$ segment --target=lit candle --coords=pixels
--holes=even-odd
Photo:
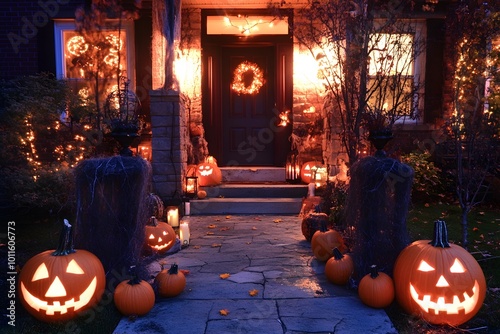
[[[184,208],[185,210],[184,214],[187,216],[191,215],[190,214],[190,202],[185,202],[185,206]]]
[[[168,210],[167,219],[167,223],[173,227],[178,227],[179,225],[179,215],[178,208],[172,208]]]
[[[308,186],[308,197],[316,196],[315,195],[315,185],[316,187],[315,183],[309,183]]]
[[[190,234],[189,225],[187,222],[180,222],[179,237],[182,245],[189,245]]]

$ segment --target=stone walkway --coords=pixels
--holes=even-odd
[[[164,257],[167,269],[174,261],[182,269],[188,270],[186,289],[177,297],[167,299],[163,298],[158,299],[153,309],[145,316],[134,319],[123,318],[113,334],[165,333],[174,334],[192,334],[257,333],[261,334],[324,333],[397,333],[386,313],[382,310],[370,308],[362,304],[355,292],[329,283],[324,274],[324,263],[316,261],[312,254],[310,246],[301,233],[299,217],[294,216],[193,216],[189,219],[191,235],[190,245],[178,252]],[[148,267],[154,276],[160,269],[159,263],[155,262]],[[231,274],[225,280],[219,276],[225,273]],[[255,296],[250,296],[250,291],[256,292]]]

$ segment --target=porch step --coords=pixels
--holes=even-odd
[[[221,167],[223,181],[221,185],[210,187],[200,187],[207,192],[207,198],[203,199],[195,199],[191,200],[191,215],[213,215],[236,214],[299,214],[302,203],[302,198],[306,196],[308,188],[307,185],[299,184],[294,185],[285,183],[285,169],[277,167]]]

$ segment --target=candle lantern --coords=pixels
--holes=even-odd
[[[318,188],[325,185],[327,181],[328,177],[328,175],[327,168],[323,166],[315,166],[311,168],[312,176],[312,182],[314,182],[315,183],[317,188]]]
[[[179,212],[178,207],[173,206],[169,206],[168,208],[167,206],[167,222],[170,226],[174,227],[178,227],[179,225]]]
[[[196,197],[198,189],[198,177],[194,176],[186,176],[185,180],[186,184],[186,190],[185,192],[187,197],[193,198]]]
[[[189,245],[190,233],[189,226],[188,222],[184,221],[183,220],[180,224],[179,234],[179,238],[182,246],[186,246]]]
[[[285,177],[287,182],[290,183],[298,183],[300,180],[300,171],[301,169],[298,160],[298,156],[297,151],[293,151],[288,155],[285,167]]]

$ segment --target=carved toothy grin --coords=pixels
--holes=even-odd
[[[436,315],[440,312],[444,312],[447,314],[459,314],[460,311],[462,311],[466,314],[470,313],[474,309],[478,302],[479,298],[479,285],[476,279],[474,286],[472,290],[472,296],[469,296],[465,291],[463,294],[464,299],[461,303],[459,297],[455,295],[452,303],[446,303],[443,297],[439,297],[436,301],[432,301],[430,295],[423,295],[423,297],[419,296],[412,284],[410,284],[410,291],[412,299],[428,314],[432,309]]]
[[[152,248],[159,251],[164,249],[170,246],[171,242],[168,242],[168,243],[160,245],[155,245],[150,247]]]
[[[79,296],[79,300],[77,301],[73,298],[64,302],[62,305],[60,301],[54,301],[52,305],[49,305],[47,301],[43,301],[40,299],[32,295],[25,287],[23,282],[21,282],[21,291],[23,295],[25,300],[29,305],[31,307],[39,312],[40,309],[46,311],[46,315],[54,315],[56,311],[61,314],[67,313],[69,308],[73,307],[74,311],[76,311],[85,306],[89,303],[96,290],[97,283],[97,279],[95,276],[92,281],[83,293]]]
[[[206,171],[204,170],[200,171],[200,174],[203,176],[208,176],[212,174],[213,170],[214,169],[209,169],[211,170],[206,170]]]

